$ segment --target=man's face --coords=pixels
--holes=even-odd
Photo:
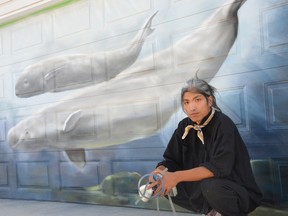
[[[197,92],[185,92],[183,96],[183,105],[185,112],[190,119],[198,124],[200,124],[200,123],[205,116],[207,116],[210,111],[212,103],[212,99],[211,95],[208,99],[203,95]]]

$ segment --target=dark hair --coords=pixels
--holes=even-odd
[[[182,88],[181,93],[181,104],[183,109],[183,97],[186,92],[196,92],[201,94],[205,96],[207,100],[211,95],[213,99],[212,107],[213,106],[216,110],[221,111],[216,102],[215,94],[216,90],[216,88],[210,85],[205,81],[197,78],[193,78],[193,79],[187,81],[187,85]]]

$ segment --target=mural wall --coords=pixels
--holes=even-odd
[[[134,203],[138,200],[137,185],[140,176],[152,171],[161,158],[168,141],[178,122],[185,116],[180,105],[180,90],[187,80],[197,75],[218,89],[217,100],[223,112],[230,116],[237,126],[248,147],[254,172],[258,183],[263,192],[265,204],[279,208],[288,206],[288,115],[286,109],[288,105],[288,54],[288,0],[220,0],[216,1],[210,0],[159,0],[79,0],[26,18],[0,28],[0,198],[28,199],[66,201],[153,208],[153,203]],[[162,200],[164,207],[168,203]]]

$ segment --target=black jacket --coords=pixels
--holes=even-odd
[[[213,173],[215,178],[226,178],[246,188],[251,198],[255,203],[260,204],[262,195],[255,181],[250,164],[250,158],[246,147],[240,135],[236,126],[229,117],[221,112],[216,111],[211,121],[202,130],[204,137],[204,146],[197,136],[197,132],[193,129],[191,129],[185,139],[182,141],[182,136],[187,125],[196,124],[187,117],[180,122],[171,139],[163,155],[164,160],[156,166],[164,165],[171,172],[179,170],[185,170],[201,166],[208,168]],[[184,182],[186,190],[191,195],[190,200],[196,202],[202,199],[201,195],[200,182]],[[206,117],[203,122],[208,118]]]

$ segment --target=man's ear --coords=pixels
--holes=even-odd
[[[208,105],[211,107],[213,103],[213,98],[214,97],[210,96],[208,98]]]

